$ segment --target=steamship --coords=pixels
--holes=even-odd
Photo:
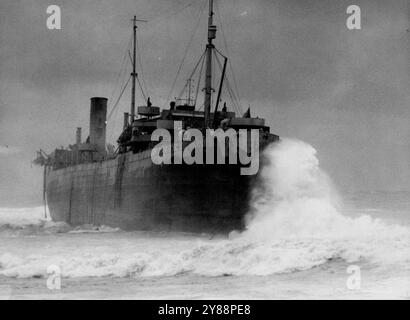
[[[251,116],[249,108],[245,114],[237,116],[225,102],[221,107],[224,89],[229,85],[226,71],[228,59],[214,45],[217,29],[214,23],[214,0],[209,0],[207,40],[205,50],[185,86],[183,92],[189,91],[187,99],[178,98],[170,102],[169,108],[160,108],[152,105],[150,98],[145,101],[145,105],[137,106],[135,99],[137,82],[140,83],[137,72],[137,18],[133,18],[132,69],[131,109],[124,116],[123,129],[118,138],[118,148],[107,149],[106,140],[107,109],[108,99],[103,97],[91,97],[89,136],[83,141],[81,128],[77,128],[76,142],[67,148],[56,149],[50,154],[39,150],[35,163],[44,166],[44,200],[53,221],[64,221],[73,226],[88,224],[118,227],[124,230],[156,230],[202,232],[227,232],[231,230],[244,228],[244,218],[249,209],[251,191],[258,175],[241,175],[240,171],[243,166],[239,161],[231,165],[228,159],[224,164],[154,164],[151,155],[153,149],[160,142],[152,141],[152,133],[159,128],[173,132],[175,121],[181,122],[184,129],[193,128],[200,130],[204,137],[207,129],[258,130],[260,152],[269,144],[279,140],[278,136],[271,133],[263,118]],[[198,76],[197,93],[202,80],[203,105],[198,105],[195,99],[191,98],[193,75]],[[215,66],[219,66],[219,73],[214,72]],[[217,82],[217,88],[213,88],[213,82]]]

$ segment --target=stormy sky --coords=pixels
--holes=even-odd
[[[265,118],[274,133],[308,142],[316,148],[322,165],[343,192],[359,190],[410,190],[410,60],[409,5],[406,0],[369,0],[365,1],[325,0],[217,0],[221,19],[215,17],[219,27],[216,44],[222,53],[229,54],[243,109],[250,105],[253,114]],[[42,170],[30,165],[39,147],[50,153],[53,148],[75,142],[75,127],[83,127],[85,137],[88,133],[89,97],[104,96],[110,99],[109,109],[117,97],[123,77],[119,72],[131,35],[130,20],[133,14],[149,22],[140,24],[138,36],[145,82],[154,105],[164,106],[168,96],[176,96],[203,49],[206,36],[206,9],[198,20],[204,0],[72,0],[68,1],[18,0],[0,0],[0,205],[27,205],[41,202]],[[113,143],[121,128],[122,113],[130,108],[128,89],[108,124],[108,140]],[[48,30],[46,26],[46,7],[51,4],[60,5],[62,12],[62,30]],[[362,30],[346,29],[346,8],[352,4],[360,5],[362,15]],[[169,93],[179,65],[192,35],[193,39],[174,91]],[[226,39],[227,49],[222,37],[221,22]],[[138,95],[138,104],[144,103]]]

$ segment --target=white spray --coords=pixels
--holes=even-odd
[[[286,139],[279,143],[269,146],[264,153],[266,163],[261,172],[259,184],[254,191],[252,202],[252,209],[247,218],[248,222],[247,231],[242,235],[248,238],[264,240],[296,238],[336,239],[366,238],[388,233],[392,236],[392,228],[388,228],[378,219],[373,219],[368,216],[362,216],[358,218],[352,218],[345,216],[341,213],[340,199],[328,176],[320,169],[316,151],[312,146],[301,141]],[[402,228],[396,228],[401,232],[409,230]]]

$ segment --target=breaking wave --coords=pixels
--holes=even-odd
[[[410,230],[405,227],[388,225],[380,219],[373,219],[369,214],[354,218],[343,214],[343,206],[339,196],[329,177],[320,169],[316,151],[313,147],[301,141],[295,140],[283,140],[280,144],[268,146],[264,154],[266,164],[262,169],[258,185],[253,192],[252,209],[248,216],[248,226],[246,232],[242,236],[248,239],[267,241],[278,239],[304,239],[308,238],[325,239],[353,239],[360,240],[405,237],[410,235]]]
[[[60,266],[63,277],[132,277],[171,276],[191,273],[205,276],[250,275],[256,275],[261,276],[282,273],[288,273],[306,270],[332,263],[340,262],[346,264],[357,263],[361,265],[399,270],[407,270],[410,261],[408,239],[392,241],[366,242],[324,240],[282,240],[271,243],[261,243],[241,241],[234,241],[206,242],[196,245],[194,249],[185,249],[180,252],[161,250],[152,247],[147,250],[139,250],[134,252],[124,251],[119,247],[117,253],[94,252],[93,247],[69,252],[62,247],[60,252],[52,254],[43,253],[39,254],[22,255],[8,253],[0,254],[0,275],[11,277],[47,277],[46,271],[48,266],[55,265]]]
[[[410,264],[410,232],[408,227],[391,225],[367,215],[352,217],[343,214],[343,205],[329,178],[320,168],[315,149],[304,142],[292,140],[284,140],[278,144],[268,147],[264,154],[266,164],[262,169],[258,185],[254,190],[251,210],[247,218],[247,229],[243,232],[232,232],[229,239],[209,239],[190,236],[169,236],[159,237],[152,234],[131,233],[125,232],[111,234],[109,239],[93,238],[91,234],[65,234],[63,240],[53,243],[51,252],[38,250],[28,253],[16,253],[11,250],[0,252],[0,275],[12,277],[44,277],[49,264],[61,266],[62,275],[66,277],[125,277],[168,276],[190,273],[208,276],[237,275],[266,275],[307,270],[337,262],[345,264],[355,263],[376,268],[392,268],[396,270],[408,272]]]

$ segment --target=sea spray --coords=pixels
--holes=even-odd
[[[319,239],[348,239],[357,238],[361,239],[377,237],[395,237],[408,235],[409,229],[400,227],[387,226],[379,219],[374,219],[366,215],[356,218],[348,217],[342,214],[341,200],[335,188],[327,174],[320,168],[316,150],[310,145],[301,141],[289,139],[284,139],[279,143],[268,146],[264,153],[265,165],[262,169],[258,183],[254,190],[251,205],[251,210],[247,217],[247,230],[241,235],[248,239],[270,240],[291,238],[298,239],[312,238]]]

